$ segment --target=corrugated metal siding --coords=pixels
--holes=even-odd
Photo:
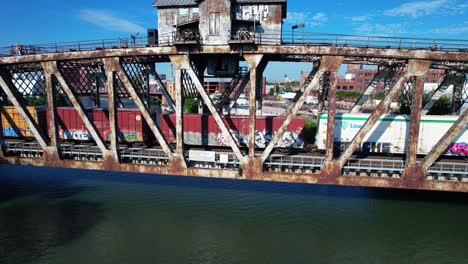
[[[221,130],[215,121],[213,116],[193,114],[184,114],[184,143],[190,145],[217,146],[228,146],[227,138],[224,137]],[[222,118],[228,128],[233,134],[234,138],[243,145],[246,145],[249,132],[249,116],[226,116]],[[258,116],[256,122],[256,130],[264,136],[270,136],[276,132],[285,121],[286,117],[272,117]],[[175,114],[163,115],[161,119],[161,127],[162,133],[168,142],[175,142]],[[301,137],[304,126],[305,120],[301,118],[294,118],[288,127],[288,133],[295,133]]]
[[[26,121],[17,110],[14,106],[4,106],[2,110],[1,116],[3,131],[3,135],[6,137],[32,138],[34,136],[28,125]],[[45,110],[43,107],[27,107],[27,111],[29,112],[33,119],[39,126],[40,129],[42,129],[42,123],[43,119],[44,119],[42,115]]]
[[[196,1],[194,0],[157,0],[153,2],[153,6],[156,7],[162,7],[179,6],[185,6],[194,5],[198,5]]]

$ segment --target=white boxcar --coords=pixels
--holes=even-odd
[[[408,143],[408,139],[410,123],[410,116],[406,115],[382,115],[374,126],[361,145],[359,151],[370,153],[389,153],[402,154],[406,152],[406,147]],[[418,154],[426,154],[431,150],[457,119],[459,117],[453,116],[422,116],[418,146]],[[336,115],[334,135],[335,149],[338,147],[342,150],[346,148],[371,114],[342,114],[340,113]],[[444,155],[468,156],[468,134],[466,126],[463,131],[446,150]],[[327,122],[328,118],[327,114],[321,114],[317,132],[316,144],[319,150],[325,150],[326,146]]]

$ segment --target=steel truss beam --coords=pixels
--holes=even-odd
[[[417,165],[417,153],[420,130],[420,126],[422,105],[424,89],[424,79],[429,69],[430,64],[428,63],[426,67],[422,67],[413,75],[416,79],[415,84],[415,90],[413,98],[413,106],[411,110],[411,115],[410,130],[408,144],[406,150],[406,165],[405,170],[402,175],[403,181],[410,182],[414,184],[424,181],[426,174],[424,173],[416,173],[419,169]]]
[[[184,115],[183,110],[184,100],[183,71],[182,64],[180,63],[181,57],[179,56],[171,56],[170,58],[175,69],[175,97],[176,103],[175,101],[176,127],[176,152],[179,156],[180,160],[184,158]]]
[[[70,87],[68,83],[62,75],[57,66],[57,62],[51,61],[52,62],[47,62],[46,66],[49,73],[54,75],[75,109],[82,120],[86,128],[89,132],[104,156],[108,154],[108,150],[101,136],[98,132],[93,122],[87,116],[83,106],[77,97],[76,92],[72,89]]]
[[[257,105],[257,93],[259,83],[263,76],[263,72],[266,67],[268,62],[263,55],[244,55],[244,58],[248,65],[250,69],[250,75],[249,108],[249,135],[248,140],[249,158],[255,157],[255,136],[256,130],[255,123],[256,125]]]
[[[110,137],[110,146],[109,151],[111,154],[109,157],[113,159],[113,161],[119,163],[120,159],[119,160],[118,147],[118,134],[117,130],[118,126],[117,113],[117,104],[116,95],[118,98],[118,94],[116,92],[116,87],[115,68],[114,69],[115,62],[111,59],[103,59],[107,80],[108,104],[109,119]]]
[[[454,90],[457,85],[462,85],[463,87],[463,83],[465,79],[465,74],[462,72],[452,71],[450,71],[445,74],[445,76],[443,80],[436,89],[432,92],[428,101],[424,106],[422,110],[424,116],[425,115],[430,111],[430,110],[433,106],[439,99],[449,87],[450,85],[454,85]]]
[[[249,82],[250,81],[250,77],[246,77],[247,78],[242,78],[240,82],[241,82],[238,86],[236,91],[234,94],[233,98],[231,99],[229,104],[226,110],[226,113],[229,114],[236,103],[241,94],[244,92],[245,88]],[[250,76],[250,72],[249,75]]]
[[[60,159],[60,147],[58,125],[57,106],[56,104],[58,92],[55,91],[54,82],[54,75],[49,66],[50,62],[43,62],[42,67],[44,70],[44,75],[46,82],[46,90],[47,108],[46,110],[48,114],[49,123],[50,145],[50,152],[46,151],[44,152],[46,158],[52,158]]]
[[[404,85],[411,76],[421,76],[421,73],[425,73],[431,64],[431,61],[409,60],[408,66],[402,74],[398,78],[398,79],[387,95],[377,107],[355,136],[346,150],[342,153],[338,159],[326,163],[323,168],[321,174],[322,177],[330,177],[331,182],[332,181],[341,175],[342,168],[352,155],[359,147],[366,136],[377,122],[379,117],[386,112],[389,106],[400,93]]]
[[[345,57],[323,56],[321,60],[319,68],[312,80],[306,88],[301,96],[295,104],[294,107],[287,112],[287,118],[278,130],[264,151],[261,157],[261,163],[263,164],[268,157],[279,140],[283,135],[291,122],[303,105],[307,97],[314,88],[317,87],[323,74],[326,72],[337,72],[343,61]]]
[[[379,83],[381,79],[385,79],[389,77],[393,71],[393,73],[396,72],[388,68],[383,68],[385,69],[380,69],[369,84],[364,92],[358,100],[350,111],[350,113],[355,113],[360,112],[360,111],[362,107],[368,100],[370,96],[377,88]]]
[[[178,55],[171,57],[173,63],[182,69],[186,70],[190,77],[192,81],[195,85],[203,101],[213,116],[214,119],[220,128],[223,134],[228,137],[230,147],[231,147],[236,157],[241,164],[246,164],[247,159],[243,155],[240,150],[233,136],[222,119],[211,99],[206,92],[203,85],[200,81],[197,74],[196,74],[191,65],[188,55]]]
[[[155,79],[160,89],[168,104],[172,111],[176,112],[176,108],[173,99],[168,92],[166,87],[160,78],[156,70],[155,69],[152,73],[155,77]]]
[[[11,80],[7,81],[1,71],[0,74],[0,85],[3,90],[9,99],[15,107],[24,120],[25,120],[38,143],[45,152],[49,146],[46,138],[40,130],[38,126],[27,109],[26,105],[24,103],[20,98],[20,94],[16,91],[11,82]]]
[[[432,149],[424,158],[421,163],[421,169],[424,174],[444,152],[451,143],[463,132],[466,127],[468,123],[468,110],[465,110],[463,114],[461,114],[457,120],[445,134],[441,138],[438,142]]]
[[[105,58],[104,61],[107,68],[106,70],[115,72],[119,78],[119,79],[125,88],[129,93],[133,101],[134,101],[151,130],[155,136],[158,142],[165,153],[167,155],[170,157],[172,156],[172,151],[150,114],[148,109],[144,103],[142,99],[133,86],[128,77],[127,74],[121,66],[120,63],[119,58]]]

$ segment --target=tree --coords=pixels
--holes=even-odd
[[[435,101],[435,103],[428,112],[427,114],[430,115],[444,115],[451,114],[452,110],[451,108],[452,100],[451,96],[447,95],[442,95],[436,103]]]
[[[284,89],[284,92],[287,93],[293,92],[292,88],[290,86],[286,86]]]
[[[438,100],[431,108],[427,114],[430,115],[444,115],[451,114],[452,108],[451,110],[452,100],[451,96],[447,95],[442,95]],[[408,92],[408,94],[404,96],[400,96],[399,102],[400,104],[400,114],[411,114],[411,110],[413,107],[414,90]],[[426,105],[428,101],[429,103],[431,92],[425,92],[423,96],[423,101],[422,106]]]
[[[188,98],[184,100],[184,112],[187,113],[197,113],[198,111],[198,100],[193,98]]]
[[[274,90],[276,89],[272,88],[270,89],[268,94],[271,96],[274,96],[275,91]]]

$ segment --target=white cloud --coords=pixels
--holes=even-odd
[[[363,35],[386,36],[396,36],[408,33],[407,26],[407,24],[401,23],[388,24],[370,23],[365,23],[356,28],[355,31],[359,34]]]
[[[141,26],[128,20],[121,18],[115,14],[111,12],[106,10],[94,9],[85,9],[80,11],[80,18],[83,20],[108,30],[128,33],[145,32],[146,30]]]
[[[287,18],[284,23],[294,24],[305,23],[306,25],[313,26],[317,26],[322,25],[328,22],[328,17],[326,13],[322,12],[320,12],[313,14],[310,12],[288,12],[287,17]]]
[[[346,19],[351,20],[353,22],[362,22],[367,21],[371,19],[371,16],[369,15],[362,15],[360,16],[346,17]]]
[[[319,12],[314,15],[309,23],[314,26],[321,25],[327,22],[328,22],[328,17],[325,13],[321,12]]]
[[[456,26],[445,27],[441,28],[437,28],[433,30],[433,33],[437,34],[446,35],[457,35],[468,34],[468,26],[458,26],[454,25]]]
[[[410,16],[414,18],[434,14],[459,14],[463,13],[468,6],[468,4],[460,4],[455,0],[434,0],[430,1],[424,1],[405,3],[395,8],[384,11],[384,14],[390,16]]]

